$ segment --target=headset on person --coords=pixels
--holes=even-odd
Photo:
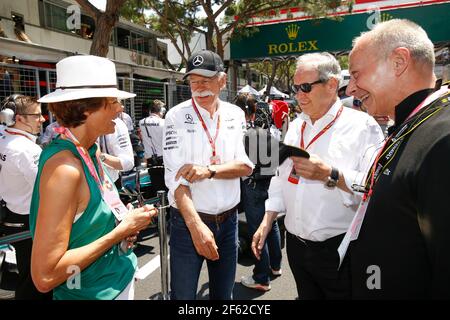
[[[0,122],[6,125],[7,126],[12,126],[15,124],[16,116],[16,112],[17,108],[16,103],[16,99],[22,96],[23,95],[18,94],[14,94],[7,97],[3,100],[1,109],[0,114]]]

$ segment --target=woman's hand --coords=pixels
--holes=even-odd
[[[117,227],[123,232],[124,238],[130,237],[130,240],[134,239],[135,240],[139,231],[146,228],[150,223],[153,217],[157,216],[158,212],[156,208],[152,205],[143,205],[145,206],[135,209],[131,209],[129,212]]]

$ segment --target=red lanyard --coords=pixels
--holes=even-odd
[[[370,190],[366,193],[364,193],[362,200],[365,201],[372,195],[374,182],[375,177],[375,173],[376,167],[383,153],[386,146],[391,139],[392,135],[388,137],[388,138],[383,145],[383,146],[378,154],[372,167],[372,171],[369,189]]]
[[[96,157],[100,174],[100,178],[95,168],[93,162],[88,152],[79,142],[75,136],[71,133],[69,129],[62,127],[55,128],[54,131],[63,135],[70,141],[75,145],[82,158],[86,164],[92,177],[93,177],[99,188],[103,194],[103,188],[104,174],[102,165],[100,159],[96,153]]]
[[[5,133],[6,132],[9,134],[13,135],[17,135],[22,136],[33,142],[33,140],[29,137],[26,135],[22,133],[9,131],[8,129],[5,129]]]
[[[334,119],[329,123],[315,136],[313,138],[308,144],[305,148],[304,145],[304,140],[303,135],[304,137],[304,131],[306,126],[306,122],[303,122],[301,130],[300,148],[305,149],[305,150],[321,136],[328,130],[329,130],[336,121],[341,114],[343,110],[343,106],[341,106],[336,115]]]
[[[215,143],[219,133],[220,125],[220,115],[218,115],[216,133],[214,138],[212,138],[206,125],[197,107],[193,98],[192,99],[192,104],[197,116],[200,121],[205,132],[207,136],[212,149],[212,156],[214,157],[216,156],[216,152]]]

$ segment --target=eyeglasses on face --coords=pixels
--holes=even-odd
[[[34,116],[41,117],[42,115],[42,113],[22,113],[18,115],[29,116]]]
[[[362,101],[358,99],[354,98],[353,102],[353,106],[358,107],[356,108],[361,108],[362,104]]]
[[[312,91],[312,86],[319,83],[323,83],[324,81],[320,79],[316,81],[311,83],[304,83],[296,85],[297,84],[292,85],[292,91],[296,94],[300,91],[305,92],[303,93],[308,93]]]
[[[118,99],[114,99],[108,98],[107,101],[108,104],[113,104],[120,103]]]
[[[212,78],[201,80],[189,80],[189,84],[192,86],[201,85],[208,85],[212,83],[216,78],[216,76],[215,76]]]
[[[118,104],[122,107],[123,107],[121,103],[121,102],[116,99],[111,100],[107,99],[107,106],[116,106],[114,105]]]

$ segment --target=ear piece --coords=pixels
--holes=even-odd
[[[20,96],[19,94],[13,94],[5,99],[3,102],[2,107],[2,111],[0,111],[0,122],[5,124],[7,126],[11,126],[15,124],[15,116],[16,106],[15,102],[16,98]]]
[[[0,122],[4,123],[7,126],[11,126],[15,124],[15,115],[13,110],[9,108],[4,108],[0,113]]]

